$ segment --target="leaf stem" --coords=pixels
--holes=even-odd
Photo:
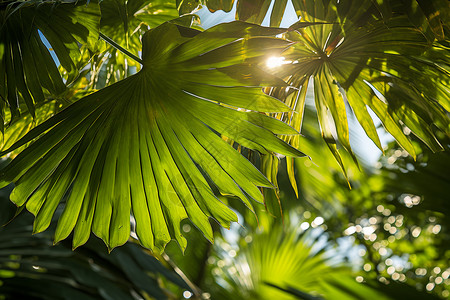
[[[115,48],[131,58],[142,65],[143,65],[143,60],[126,49],[122,47],[117,43],[107,36],[105,35],[101,32],[99,32],[99,36],[103,39],[109,44]]]
[[[170,258],[167,254],[163,252],[161,255],[162,257],[172,268],[183,280],[191,289],[195,296],[199,298],[201,298],[202,292],[199,287],[196,286],[184,273]]]

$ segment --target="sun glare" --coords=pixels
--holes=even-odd
[[[266,62],[267,67],[270,68],[274,68],[282,66],[282,65],[291,63],[291,61],[286,61],[284,57],[278,57],[272,56],[274,57],[270,57]]]

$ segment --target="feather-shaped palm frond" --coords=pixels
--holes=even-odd
[[[87,62],[79,45],[83,43],[85,47],[93,49],[98,38],[100,15],[98,4],[92,2],[88,6],[85,1],[51,1],[13,1],[8,3],[1,3],[0,8],[0,91],[1,104],[0,113],[2,117],[0,121],[0,128],[3,133],[4,124],[13,120],[20,114],[20,107],[24,106],[30,115],[35,117],[35,104],[44,101],[45,95],[50,93],[54,98],[64,92],[67,84],[71,83],[78,75],[80,70]],[[59,61],[65,73],[64,80],[55,59]],[[11,113],[8,120],[5,114],[6,105],[10,108]],[[49,42],[49,50],[44,43],[43,37]],[[52,58],[51,51],[55,54]]]
[[[274,152],[290,156],[304,156],[274,134],[298,134],[291,127],[261,112],[289,111],[288,106],[261,92],[262,86],[286,86],[283,81],[259,69],[256,63],[285,49],[291,43],[271,37],[281,31],[240,22],[217,25],[204,33],[167,22],[143,35],[143,69],[135,75],[81,99],[34,129],[7,150],[1,153],[3,155],[35,139],[34,143],[19,154],[1,173],[2,184],[16,183],[10,199],[19,206],[25,205],[35,216],[34,233],[46,230],[56,208],[62,199],[66,199],[65,208],[59,220],[55,236],[56,242],[64,239],[74,230],[73,244],[75,248],[88,240],[91,230],[111,248],[124,244],[130,236],[130,212],[136,220],[136,231],[143,246],[159,251],[163,250],[166,243],[174,237],[183,249],[187,243],[180,231],[180,221],[188,217],[211,241],[213,236],[208,217],[216,219],[221,225],[228,227],[231,221],[237,221],[236,214],[216,198],[210,186],[209,180],[223,193],[236,195],[251,209],[250,197],[262,203],[262,196],[258,187],[272,187],[271,183],[248,161],[216,134],[222,134],[251,149],[264,153]]]

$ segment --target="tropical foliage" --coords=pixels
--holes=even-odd
[[[29,299],[33,298],[58,299],[132,299],[150,297],[154,299],[166,299],[172,293],[159,282],[160,278],[170,281],[184,289],[190,290],[189,285],[176,273],[163,265],[155,258],[149,255],[137,245],[130,243],[124,246],[123,250],[109,254],[99,240],[93,240],[77,252],[72,251],[70,244],[62,243],[55,246],[51,246],[54,229],[31,237],[30,215],[21,215],[9,225],[7,230],[3,229],[0,233],[0,238],[2,245],[0,252],[0,279],[2,283],[0,294],[8,299]]]
[[[447,0],[420,1],[380,0],[314,0],[233,1],[193,0],[0,1],[0,103],[3,167],[0,172],[0,187],[4,187],[0,214],[3,224],[19,214],[0,234],[5,243],[0,261],[0,297],[39,296],[53,285],[56,292],[45,297],[162,298],[193,295],[200,298],[256,298],[359,299],[368,293],[378,298],[395,298],[395,290],[426,298],[409,287],[414,286],[444,297],[449,294],[447,177],[450,128],[450,6]],[[373,169],[354,138],[373,144],[386,155]],[[234,14],[235,21],[201,28],[207,15],[220,10]],[[364,252],[363,256],[341,255],[343,242]],[[37,238],[29,237],[25,209],[35,216],[32,231]],[[106,244],[109,255],[90,237],[92,232]],[[279,28],[289,13],[293,19],[288,28]],[[16,291],[16,286],[26,284],[34,287],[28,291]],[[396,140],[385,147],[384,133]],[[391,289],[379,292],[379,285],[390,283]],[[234,225],[238,220],[247,230],[237,230]],[[54,278],[69,269],[67,278]],[[50,236],[57,246],[48,249]],[[32,282],[29,278],[41,278],[42,284]],[[175,240],[185,257],[170,241]],[[64,239],[72,240],[72,251]],[[117,284],[117,293],[108,288]],[[12,209],[8,197],[18,209]]]

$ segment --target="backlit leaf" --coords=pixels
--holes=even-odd
[[[235,93],[236,98],[222,97],[228,90],[246,87],[253,93],[265,86],[286,86],[283,81],[248,63],[267,58],[267,53],[261,45],[271,44],[271,52],[278,53],[288,46],[289,42],[271,37],[275,30],[240,22],[234,22],[216,26],[204,32],[183,36],[184,28],[167,22],[143,35],[143,68],[137,74],[81,99],[32,130],[2,154],[7,153],[35,139],[33,143],[16,157],[2,172],[2,184],[16,183],[10,199],[19,206],[25,205],[35,215],[34,232],[46,230],[56,208],[62,199],[66,199],[65,208],[59,220],[55,235],[56,242],[64,239],[75,229],[74,248],[87,241],[91,230],[111,248],[124,244],[128,240],[130,232],[130,213],[136,220],[136,231],[143,246],[161,252],[167,242],[174,238],[184,250],[187,242],[180,231],[180,222],[187,217],[209,240],[213,240],[209,217],[213,218],[226,227],[237,218],[234,212],[216,198],[205,176],[223,193],[236,195],[251,209],[250,197],[258,201],[263,201],[259,187],[272,187],[272,183],[249,162],[216,133],[225,135],[241,145],[265,154],[273,152],[288,156],[304,156],[274,134],[296,135],[296,131],[287,125],[259,111],[273,112],[286,111],[287,107],[267,96],[256,97],[254,104],[248,102],[247,93]]]

